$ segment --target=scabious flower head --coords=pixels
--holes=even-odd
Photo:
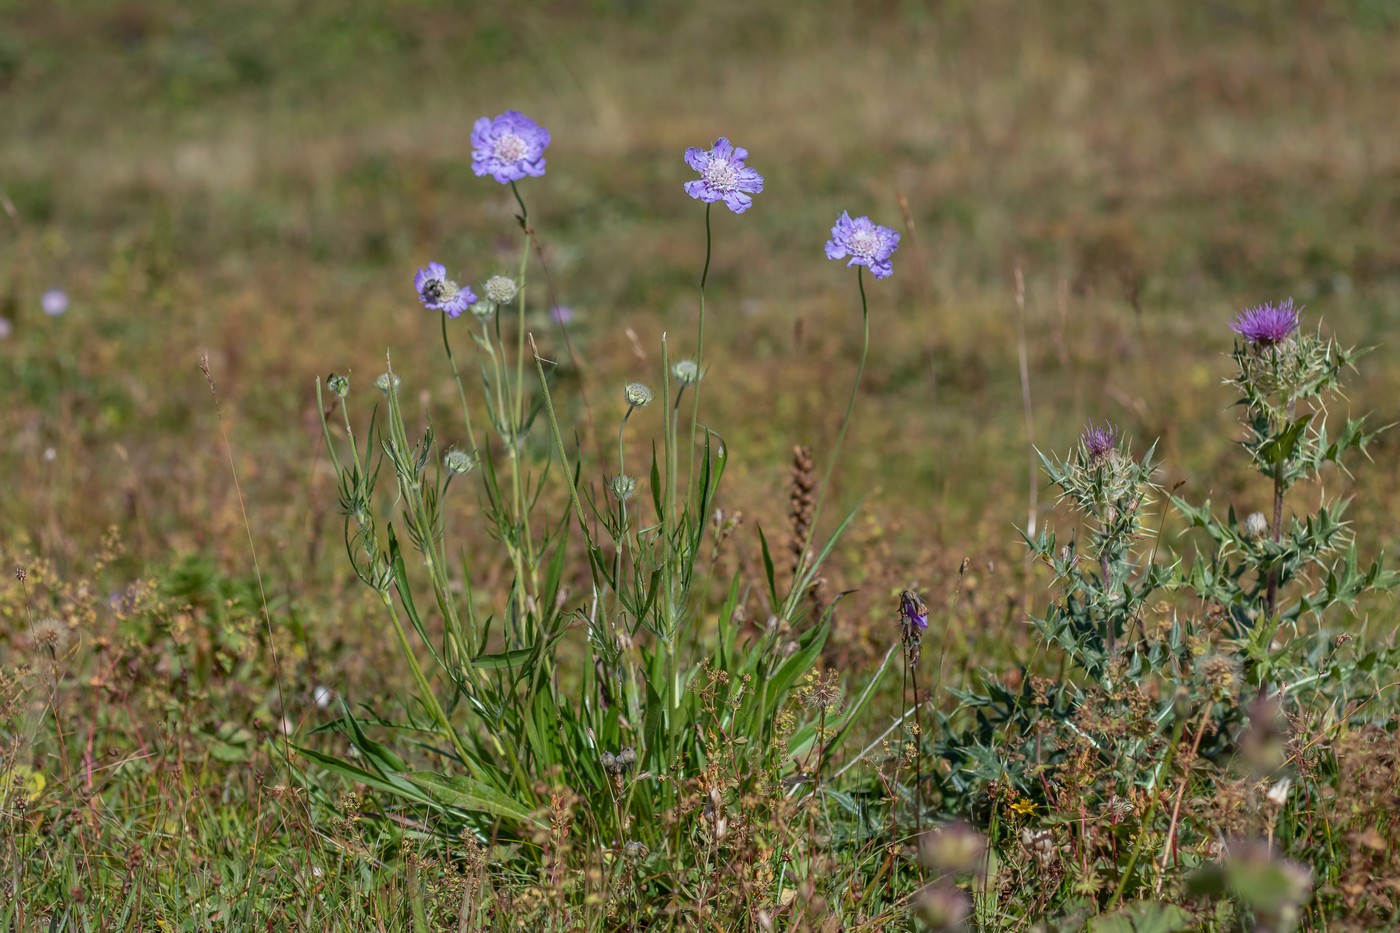
[[[376,388],[387,397],[391,391],[396,393],[401,385],[401,378],[396,374],[386,373],[381,374],[376,378],[375,383]]]
[[[760,174],[744,164],[748,154],[746,149],[733,146],[728,137],[720,137],[708,151],[695,147],[687,148],[684,158],[687,164],[701,175],[700,179],[687,182],[683,187],[691,197],[706,203],[722,201],[733,213],[744,213],[752,204],[752,195],[763,191],[764,179]]]
[[[426,268],[417,270],[414,281],[415,288],[423,305],[430,310],[439,310],[454,319],[461,315],[465,310],[477,302],[477,297],[469,286],[463,287],[448,279],[445,267],[438,262],[430,262]]]
[[[844,210],[832,228],[830,240],[826,243],[825,252],[828,259],[837,260],[849,257],[848,267],[860,265],[870,269],[877,279],[884,279],[893,274],[891,256],[898,247],[901,235],[891,228],[875,224],[866,216],[853,219]]]
[[[327,385],[331,392],[339,398],[343,399],[347,397],[349,393],[349,382],[348,377],[340,374],[332,373],[327,379]]]
[[[473,171],[479,178],[489,175],[502,185],[528,177],[538,177],[544,175],[546,161],[542,155],[552,140],[549,132],[519,111],[508,110],[494,118],[480,118],[475,122],[471,136]]]
[[[1116,428],[1110,424],[1106,423],[1101,427],[1091,424],[1087,425],[1081,435],[1080,440],[1091,462],[1100,462],[1114,449],[1118,437]]]
[[[69,296],[63,290],[55,288],[47,291],[41,296],[41,305],[45,313],[51,316],[58,316],[64,314],[69,306]]]
[[[625,386],[624,395],[629,407],[636,408],[643,407],[651,402],[653,398],[653,394],[649,387],[641,383],[630,383]]]
[[[566,325],[574,321],[575,313],[572,307],[568,306],[555,306],[549,310],[550,317],[555,323]]]
[[[9,338],[13,332],[13,325],[9,319],[4,317],[0,317],[0,340]]]
[[[677,362],[672,368],[672,372],[676,379],[683,385],[690,385],[700,381],[701,374],[695,360],[684,359]]]
[[[485,282],[483,289],[485,295],[488,300],[497,305],[504,305],[510,303],[515,297],[518,290],[516,282],[507,276],[494,275]]]
[[[1296,309],[1291,298],[1277,305],[1263,304],[1240,311],[1231,323],[1230,328],[1248,342],[1257,346],[1274,346],[1285,341],[1297,331],[1300,325],[1300,309]]]

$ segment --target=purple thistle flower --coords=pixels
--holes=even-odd
[[[55,288],[47,291],[41,296],[41,306],[45,313],[51,316],[59,316],[65,313],[69,306],[69,297],[66,292],[60,289]]]
[[[1098,461],[1104,458],[1115,446],[1118,436],[1116,428],[1107,422],[1101,427],[1088,423],[1082,433],[1080,439],[1091,461]]]
[[[446,269],[441,263],[430,262],[427,268],[418,270],[414,279],[415,288],[422,303],[428,309],[442,311],[454,320],[478,300],[470,286],[459,286],[446,277]]]
[[[730,210],[737,214],[745,212],[752,204],[752,194],[761,193],[764,185],[764,178],[753,169],[745,166],[748,150],[733,146],[727,137],[720,137],[708,151],[693,147],[687,149],[684,157],[687,164],[701,175],[701,179],[685,182],[684,189],[691,197],[706,203],[713,203],[722,200]]]
[[[472,147],[472,170],[479,177],[489,175],[503,185],[529,176],[538,177],[545,173],[544,151],[552,140],[549,132],[519,111],[509,110],[494,118],[480,118],[475,122],[471,137]]]
[[[898,248],[901,235],[891,228],[875,224],[866,215],[853,220],[844,210],[832,228],[832,237],[824,247],[827,258],[837,260],[851,256],[847,267],[861,265],[869,268],[877,279],[884,279],[892,274],[891,254]]]
[[[1230,325],[1231,329],[1250,343],[1261,346],[1272,346],[1286,341],[1300,326],[1300,309],[1295,309],[1292,298],[1290,298],[1277,305],[1263,304],[1240,311]]]

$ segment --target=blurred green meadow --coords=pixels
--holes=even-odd
[[[411,688],[370,595],[348,571],[313,381],[336,371],[366,398],[390,351],[407,413],[446,420],[457,403],[438,328],[411,290],[413,270],[439,259],[464,281],[511,273],[519,259],[511,193],[470,171],[474,119],[519,108],[552,131],[547,174],[525,188],[552,283],[548,301],[536,265],[529,315],[541,355],[560,364],[555,399],[585,453],[611,443],[622,384],[656,371],[662,333],[676,354],[693,352],[705,211],[684,194],[683,150],[730,136],[768,182],[743,218],[717,210],[708,290],[704,421],[723,435],[731,460],[718,508],[735,521],[728,572],[759,577],[758,527],[786,548],[793,446],[811,446],[824,467],[860,349],[859,299],[848,273],[821,255],[832,218],[844,208],[901,231],[893,279],[869,285],[871,357],[825,523],[861,509],[824,573],[826,594],[845,591],[821,665],[868,671],[896,639],[896,594],[915,585],[939,613],[930,644],[948,686],[1029,663],[1039,644],[1023,617],[1048,597],[1016,529],[1056,522],[1055,502],[1029,452],[1071,450],[1085,421],[1112,421],[1141,449],[1160,438],[1161,485],[1247,513],[1269,508],[1270,487],[1239,460],[1228,377],[1231,315],[1243,306],[1292,297],[1343,344],[1369,346],[1336,419],[1374,410],[1378,425],[1400,420],[1400,11],[1382,0],[1183,3],[863,0],[844,4],[581,0],[533,3],[0,2],[0,438],[0,701],[7,827],[0,827],[5,929],[456,929],[465,881],[405,825],[328,818],[316,805],[356,791],[333,777],[315,792],[291,785],[278,750],[286,733],[309,743],[340,702],[384,704]],[[1337,471],[1299,497],[1346,495],[1363,555],[1395,551],[1400,535],[1400,433],[1382,433],[1357,478]],[[449,520],[462,553],[489,555],[492,543],[469,496],[457,497]],[[32,638],[36,617],[63,623],[62,646],[47,659]],[[1368,637],[1394,640],[1394,603],[1369,606]],[[483,555],[475,586],[508,586],[503,563]],[[547,312],[552,302],[572,308],[568,348]],[[40,295],[58,287],[71,299],[65,314],[45,314]]]

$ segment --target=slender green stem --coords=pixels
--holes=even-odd
[[[712,257],[712,244],[711,205],[707,203],[705,215],[706,239],[706,255],[699,288],[699,312],[696,357],[697,374],[703,374],[703,351],[705,316],[705,290]],[[688,477],[688,490],[695,481],[695,470],[694,466],[700,395],[700,383],[697,379],[692,401],[692,415],[690,429],[690,443]]]
[[[465,392],[448,336],[447,326],[448,314],[441,314],[443,344],[454,377],[462,407],[472,455],[476,457],[478,448]]]
[[[784,616],[790,616],[806,586],[807,578],[816,570],[805,566],[816,532],[825,497],[847,433],[867,360],[869,345],[869,325],[868,302],[863,280],[863,268],[858,267],[858,286],[861,300],[863,333],[862,348],[855,379],[852,386],[845,414],[815,502],[812,520],[808,526],[811,530],[797,563],[798,573],[784,609]]]

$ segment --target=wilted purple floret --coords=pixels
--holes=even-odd
[[[693,147],[686,149],[685,162],[702,177],[686,183],[683,188],[692,197],[707,203],[722,201],[735,213],[744,213],[752,204],[752,195],[763,191],[764,179],[760,174],[745,165],[748,151],[743,148],[734,147],[728,138],[720,137],[708,151]]]
[[[489,175],[503,185],[529,176],[538,177],[545,173],[545,160],[542,154],[552,139],[548,131],[518,111],[509,110],[494,118],[479,118],[474,125],[471,140],[473,148],[472,169],[477,176]]]
[[[927,607],[923,600],[913,590],[904,590],[900,596],[899,615],[902,629],[906,636],[913,633],[921,634],[928,629],[928,612]]]
[[[899,247],[900,235],[891,228],[875,224],[866,215],[853,220],[844,210],[832,228],[832,237],[825,246],[826,257],[835,261],[850,256],[849,266],[862,265],[870,269],[877,279],[884,279],[892,274],[891,254]]]
[[[418,270],[414,280],[415,288],[423,305],[430,310],[441,310],[454,320],[478,300],[470,286],[460,286],[446,278],[446,269],[441,263],[430,262],[427,268]]]
[[[1291,298],[1277,305],[1263,304],[1240,311],[1230,325],[1231,329],[1253,344],[1271,346],[1282,342],[1290,337],[1300,326],[1300,309],[1296,309]]]
[[[1080,439],[1092,460],[1099,460],[1106,456],[1114,447],[1117,440],[1117,430],[1110,424],[1106,423],[1101,427],[1090,424],[1085,427]]]

